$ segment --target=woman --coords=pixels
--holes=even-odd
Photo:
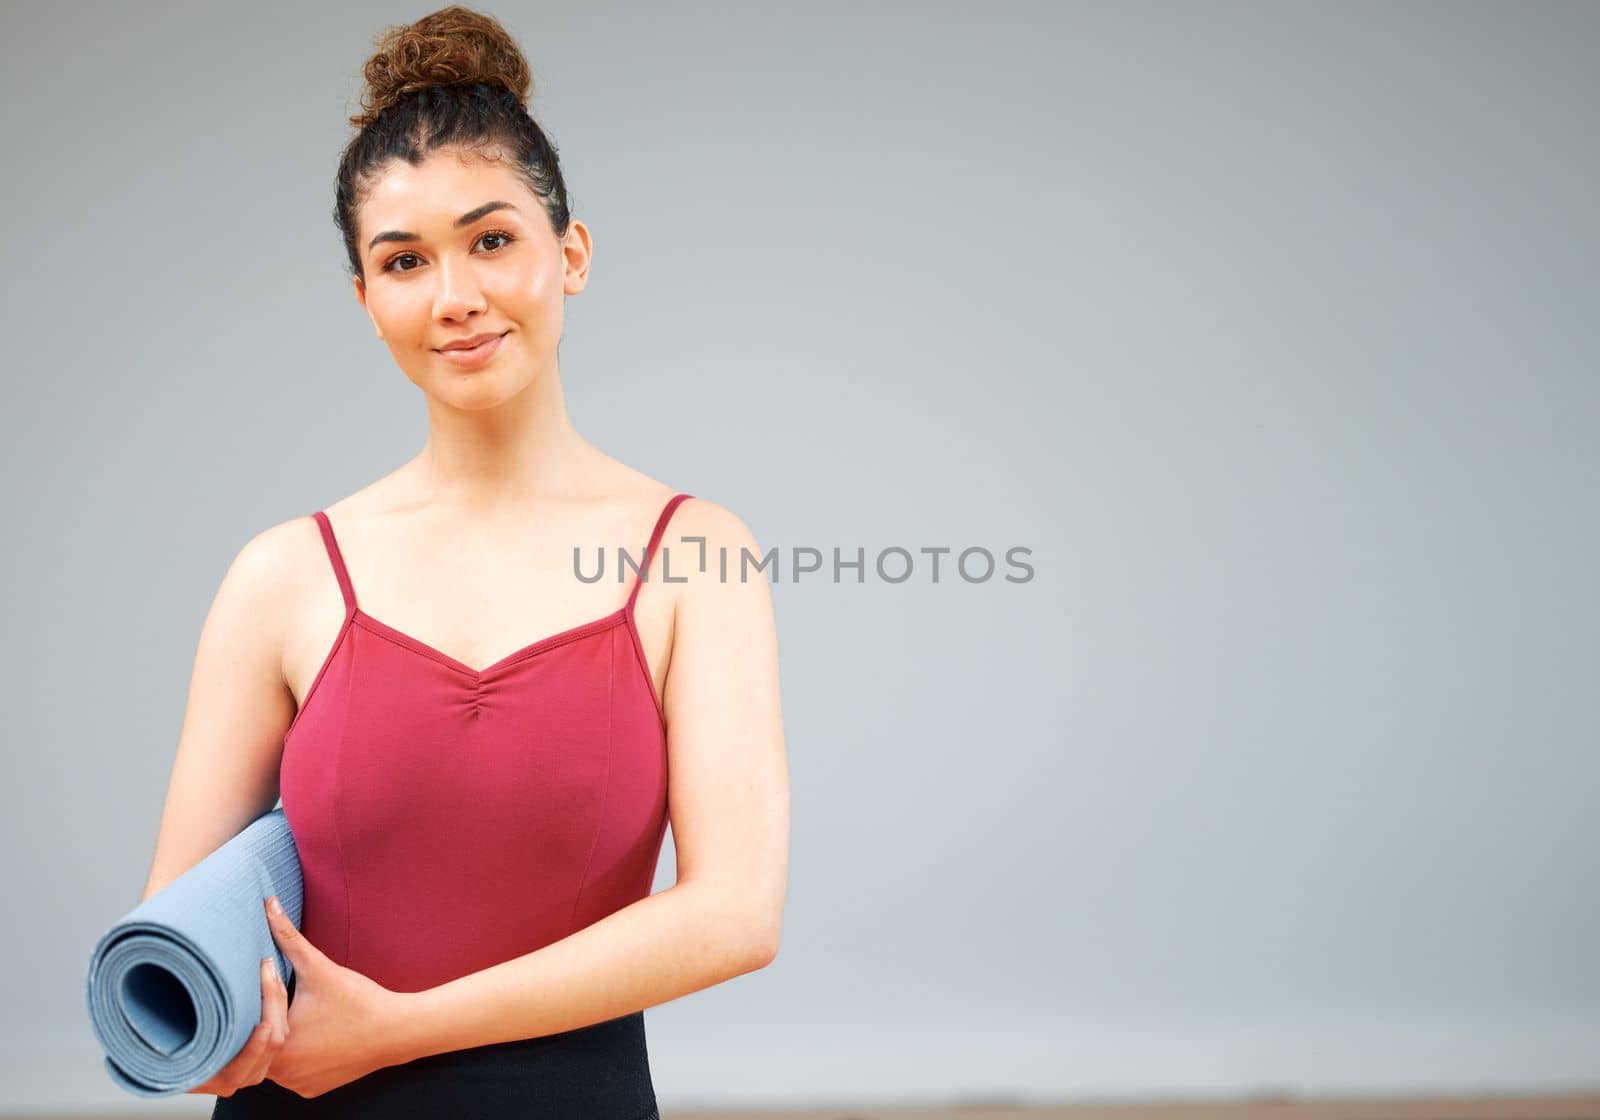
[[[252,1040],[201,1092],[218,1096],[213,1116],[535,1116],[644,1120],[658,1115],[643,1033],[643,1009],[764,966],[775,955],[786,881],[789,806],[771,595],[761,578],[738,579],[740,549],[761,552],[740,520],[714,503],[675,492],[604,454],[576,434],[564,409],[558,356],[565,297],[583,291],[592,254],[589,231],[572,217],[555,150],[526,111],[530,72],[516,44],[494,19],[454,6],[388,33],[366,66],[367,94],[338,174],[336,211],[360,305],[427,406],[428,438],[416,458],[325,510],[272,527],[248,542],[228,571],[203,628],[146,898],[282,800],[302,862],[305,896],[299,929],[264,900],[275,940],[293,968],[288,986],[263,962],[263,1020]],[[670,809],[679,873],[672,889],[649,894]],[[574,563],[598,541],[627,552],[624,571],[593,581],[594,560]]]

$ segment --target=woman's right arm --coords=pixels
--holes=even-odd
[[[203,625],[191,676],[183,722],[143,901],[189,870],[275,804],[279,796],[278,773],[284,736],[295,714],[295,699],[285,680],[283,651],[296,593],[296,557],[305,555],[308,518],[273,526],[247,542],[226,571]],[[265,961],[262,965],[262,1020],[239,1052],[214,1076],[188,1093],[225,1097],[263,1080],[289,1033],[286,984]]]
[[[282,672],[284,643],[296,590],[297,556],[304,557],[308,518],[272,526],[246,543],[226,571],[203,625],[191,676],[184,717],[169,782],[152,864],[141,902],[199,862],[276,804],[283,737],[295,713],[295,701]]]

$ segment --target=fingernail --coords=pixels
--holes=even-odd
[[[262,962],[265,971],[273,978],[277,978],[277,972],[275,962],[271,957],[263,957]]]
[[[269,908],[274,915],[283,915],[283,910],[276,896],[271,896],[268,902]]]

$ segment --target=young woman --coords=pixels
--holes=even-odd
[[[336,212],[360,306],[426,404],[428,438],[414,459],[326,509],[273,526],[247,543],[228,570],[203,628],[146,898],[282,800],[303,866],[304,902],[299,929],[264,899],[273,937],[294,968],[288,986],[263,962],[263,1020],[251,1042],[199,1092],[217,1095],[213,1117],[528,1116],[642,1120],[658,1116],[643,1032],[643,1009],[765,966],[775,956],[786,884],[789,806],[773,611],[763,578],[737,579],[741,550],[761,552],[740,519],[712,502],[678,493],[603,453],[576,433],[564,408],[558,352],[565,298],[583,291],[591,260],[591,233],[572,216],[555,149],[528,113],[529,69],[516,44],[495,20],[454,6],[387,33],[366,65],[367,97],[338,171]],[[649,893],[669,816],[678,861],[675,886]],[[606,579],[592,581],[597,543],[605,545]]]

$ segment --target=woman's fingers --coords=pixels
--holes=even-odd
[[[256,1035],[252,1039],[252,1060],[248,1065],[236,1078],[236,1088],[242,1088],[257,1084],[263,1079],[275,1052],[274,1033],[269,1023],[258,1024]]]
[[[265,1031],[265,1041],[259,1059],[240,1080],[239,1087],[253,1086],[264,1080],[273,1059],[280,1045],[272,1028],[268,1027]]]
[[[271,1024],[260,1023],[238,1054],[205,1083],[188,1092],[210,1094],[227,1097],[239,1088],[250,1083],[246,1079],[252,1070],[260,1065],[264,1070],[263,1058],[270,1062],[272,1042]]]
[[[262,1023],[257,1029],[259,1034],[265,1028],[266,1043],[261,1047],[256,1061],[252,1063],[240,1082],[241,1086],[257,1085],[264,1079],[272,1061],[287,1036],[287,995],[285,987],[279,978],[271,958],[264,958],[262,962]]]
[[[277,972],[275,962],[268,958],[266,964],[267,975],[263,985],[263,1020],[271,1023],[275,1034],[280,1040],[288,1038],[288,995],[286,985]]]
[[[240,1088],[260,1083],[264,1079],[273,1059],[287,1037],[288,1026],[287,1013],[288,1000],[286,987],[278,976],[270,958],[265,958],[261,966],[262,988],[262,1020],[236,1056],[206,1083],[189,1092],[212,1094],[226,1098]]]

